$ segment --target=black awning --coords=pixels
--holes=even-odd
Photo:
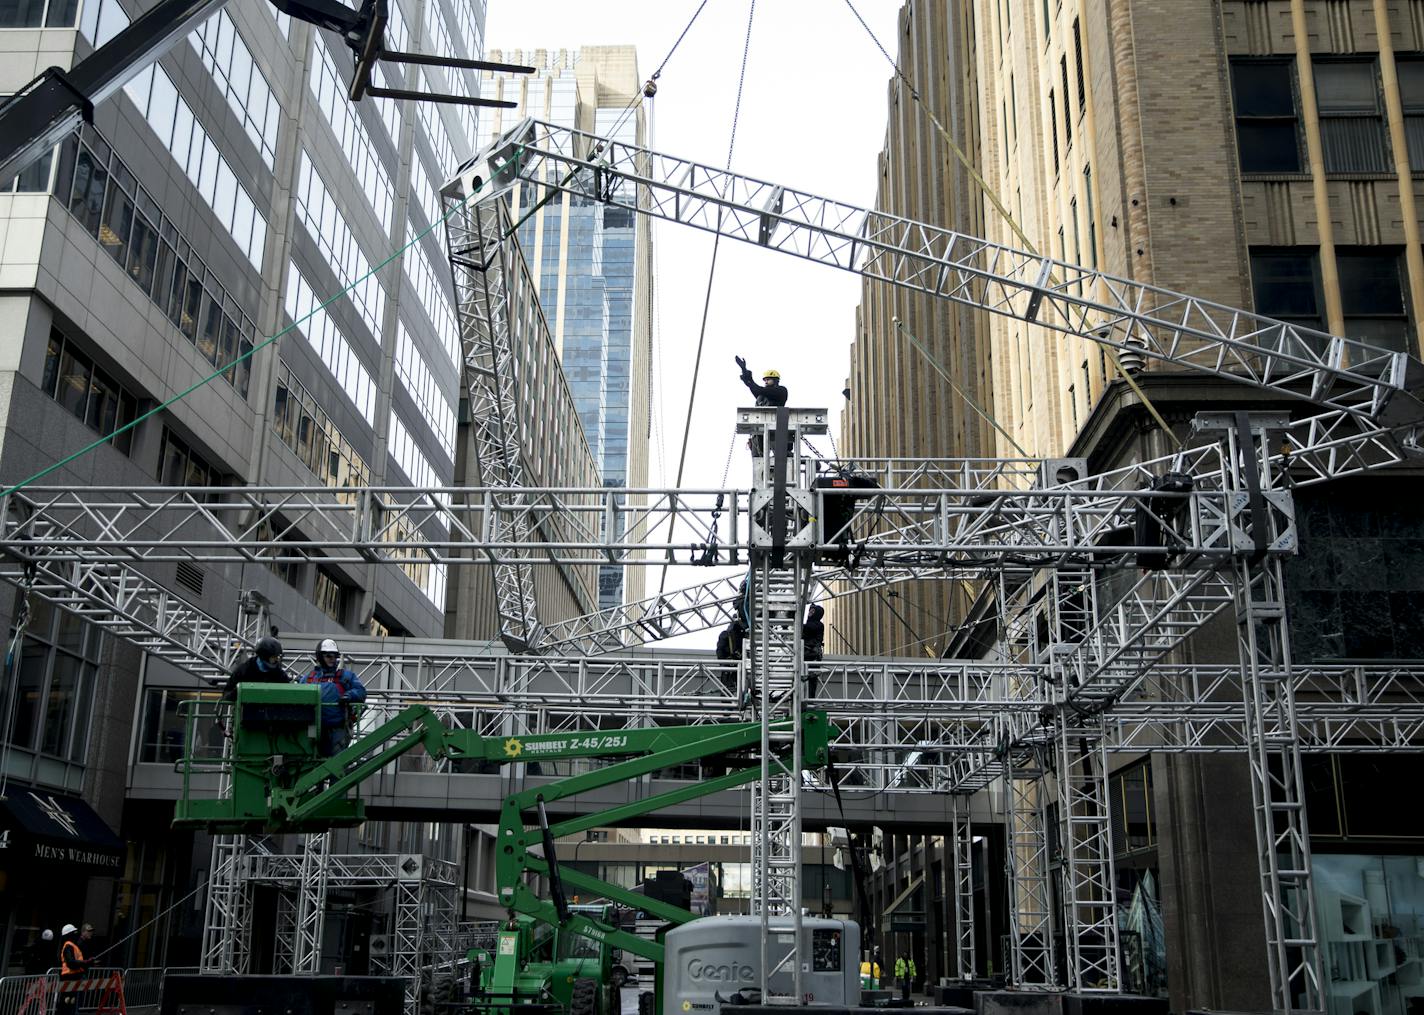
[[[0,834],[0,864],[7,866],[25,864],[33,867],[56,868],[95,874],[119,875],[123,868],[126,846],[87,803],[78,797],[11,785],[0,803],[0,821],[5,829]]]

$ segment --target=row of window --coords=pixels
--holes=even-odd
[[[417,404],[446,454],[453,461],[453,444],[455,429],[455,413],[450,401],[444,396],[420,351],[410,337],[403,323],[398,322],[395,365],[400,379]]]
[[[421,562],[399,564],[399,568],[426,596],[437,607],[444,609],[448,575],[448,564]],[[404,517],[397,517],[384,531],[383,542],[398,546],[417,541],[418,536],[413,525]]]
[[[96,131],[85,127],[83,143],[73,136],[62,145],[54,192],[74,216],[215,368],[227,365],[223,377],[246,399],[249,390],[255,327],[160,210],[157,203]]]
[[[1340,248],[1335,250],[1346,336],[1391,350],[1408,351],[1414,348],[1402,282],[1400,250],[1386,247]],[[1311,329],[1327,331],[1318,250],[1314,248],[1253,248],[1250,255],[1254,305],[1257,313]]]
[[[389,416],[388,446],[391,456],[413,485],[418,488],[429,488],[444,485],[424,454],[414,440],[393,408]]]
[[[89,427],[102,435],[107,435],[137,419],[137,399],[104,371],[96,366],[89,356],[70,342],[57,330],[52,330],[48,342],[41,384],[43,392],[58,402]],[[113,439],[112,444],[125,455],[131,454],[133,431],[128,430]]]
[[[314,295],[314,291],[294,263],[289,262],[288,281],[285,294],[285,309],[297,328],[340,384],[343,390],[370,425],[374,426],[376,386],[369,372],[346,337]]]
[[[459,340],[455,317],[447,289],[438,282],[437,270],[431,261],[425,243],[421,242],[406,250],[402,262],[407,279],[413,289],[417,301],[424,310],[437,336],[450,359],[452,367],[458,367],[461,361]],[[414,230],[408,225],[408,243]]]
[[[286,363],[279,360],[276,382],[272,423],[272,430],[326,486],[337,489],[370,486],[370,470],[363,457],[345,437],[312,395],[296,378]]]
[[[381,223],[383,230],[388,233],[395,200],[391,180],[364,126],[347,96],[347,90],[339,75],[336,65],[321,35],[317,33],[314,42],[317,59],[309,83],[318,105],[336,137],[340,149],[347,157],[364,194]]]
[[[337,202],[328,190],[307,153],[304,149],[299,162],[295,193],[297,216],[322,251],[346,293],[360,314],[377,343],[381,341],[383,313],[386,301],[384,288],[371,270],[370,265]]]
[[[232,19],[224,11],[220,11],[189,36],[189,41],[218,86],[269,170],[273,168],[280,116],[280,107],[271,88],[241,37]]]
[[[417,153],[411,160],[411,174],[409,183],[410,193],[425,213],[426,223],[432,225],[438,222],[442,215],[439,194],[428,173],[423,159]]]
[[[253,266],[260,272],[265,247],[267,223],[228,163],[162,67],[154,65],[131,80],[125,87],[125,91],[156,134],[161,145],[166,148]]]
[[[1376,58],[1363,59],[1329,59],[1312,61],[1313,81],[1318,109],[1325,171],[1332,173],[1390,173],[1392,162],[1385,119],[1383,92]],[[1297,65],[1293,59],[1234,58],[1230,64],[1240,166],[1243,173],[1287,174],[1305,171]],[[1399,58],[1396,63],[1410,169],[1416,172],[1424,171],[1424,58]]]
[[[419,121],[424,128],[426,136],[435,157],[436,166],[442,178],[453,171],[457,164],[455,149],[447,133],[443,119],[439,111],[439,104],[431,102],[416,103]],[[430,92],[439,92],[445,90],[432,80],[428,69],[422,68],[423,87]]]
[[[685,837],[687,845],[750,845],[750,836],[745,834],[739,835],[689,835]],[[682,835],[649,836],[650,843],[656,842],[660,844],[684,844]]]

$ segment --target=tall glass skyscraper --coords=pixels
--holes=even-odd
[[[521,226],[520,241],[540,286],[540,297],[585,432],[607,487],[646,486],[648,473],[651,315],[653,289],[650,223],[646,217],[563,194],[542,207]],[[629,109],[641,88],[633,46],[589,46],[576,51],[492,51],[490,59],[536,66],[534,77],[485,74],[482,95],[519,103],[516,109],[490,110],[480,119],[482,145],[527,116],[637,144],[646,144],[647,128],[642,105]],[[642,570],[604,567],[599,575],[599,604],[604,608],[642,596]]]

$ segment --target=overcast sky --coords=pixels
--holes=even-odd
[[[746,77],[731,164],[733,171],[860,205],[873,204],[877,156],[883,145],[891,68],[843,0],[757,0],[752,22]],[[728,240],[719,249],[683,487],[718,487],[733,436],[734,408],[751,402],[732,358],[740,353],[756,373],[774,367],[781,372],[793,405],[830,408],[838,420],[860,290],[858,276]],[[652,110],[652,148],[718,166],[726,163],[750,3],[746,0],[710,0],[659,78]],[[658,306],[651,486],[674,486],[712,253],[712,236],[685,226],[654,224]],[[640,76],[646,79],[664,58],[697,7],[697,0],[489,0],[486,49],[575,48],[599,43],[637,46]],[[900,0],[853,0],[861,15],[892,56]],[[679,567],[668,574],[668,590],[708,580],[713,571]],[[744,443],[739,443],[727,483],[746,487],[751,469]],[[711,647],[716,632],[663,643],[666,647]],[[657,591],[658,571],[649,570],[649,591]]]

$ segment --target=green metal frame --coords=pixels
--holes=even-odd
[[[319,705],[315,688],[254,684],[240,686],[234,724],[230,794],[216,799],[193,799],[188,778],[195,765],[185,758],[183,794],[175,809],[175,827],[202,827],[221,832],[316,832],[364,821],[364,804],[349,791],[418,745],[434,758],[475,760],[498,764],[615,757],[623,760],[512,794],[503,801],[496,843],[496,877],[500,901],[509,911],[662,964],[664,947],[581,912],[562,920],[553,902],[540,898],[525,881],[524,873],[549,876],[549,861],[529,849],[542,843],[542,828],[526,826],[525,815],[541,802],[549,804],[698,760],[745,757],[744,766],[642,799],[550,825],[555,839],[627,821],[757,780],[761,775],[761,723],[755,722],[496,737],[445,728],[435,712],[421,704],[407,707],[330,759],[318,757]],[[645,912],[677,926],[695,918],[695,914],[558,864],[558,876],[570,888]],[[823,767],[829,758],[830,725],[823,711],[801,714],[802,769]],[[251,716],[271,714],[274,707],[290,720],[256,726]],[[189,725],[188,756],[192,757],[197,718]],[[780,733],[792,728],[789,719],[772,727]]]

